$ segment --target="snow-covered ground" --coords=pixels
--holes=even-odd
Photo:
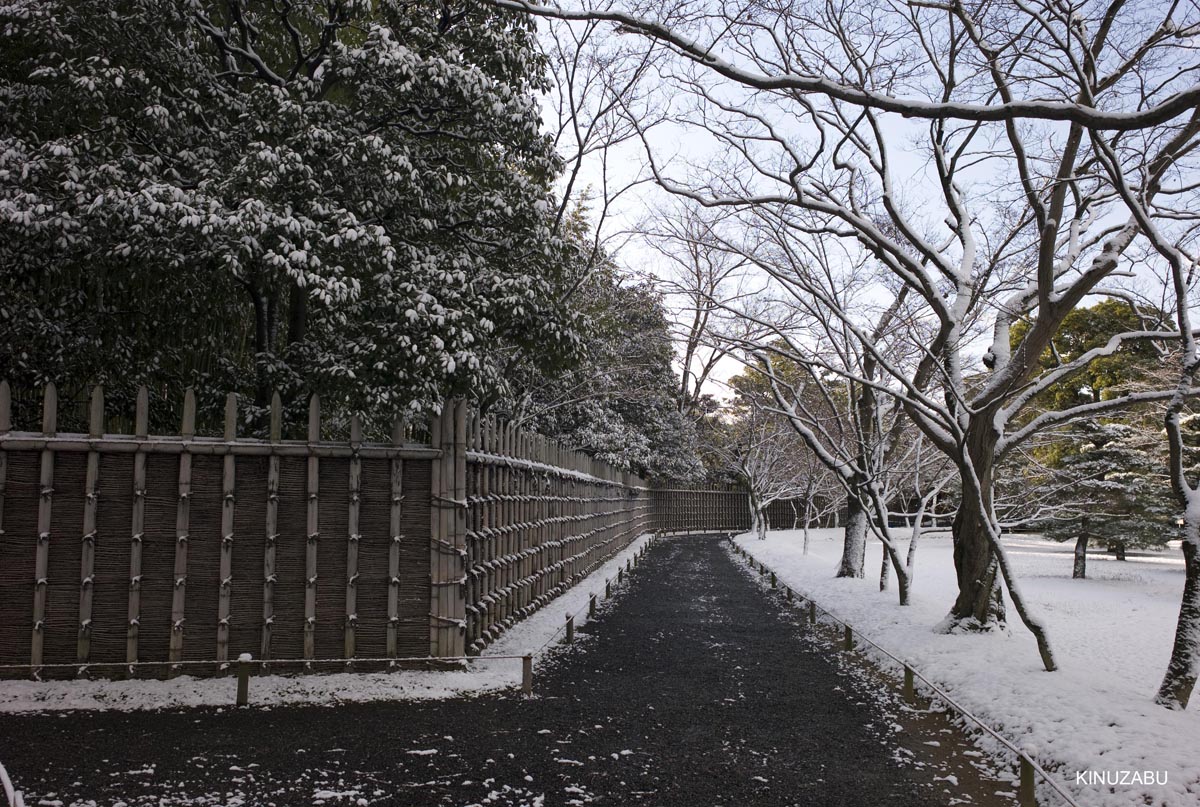
[[[258,676],[250,679],[250,700],[257,708],[301,703],[331,705],[346,702],[443,699],[521,686],[521,659],[492,657],[538,655],[555,646],[568,614],[576,614],[576,627],[586,623],[589,595],[598,594],[601,602],[606,581],[650,540],[645,534],[576,585],[504,634],[464,670]],[[0,681],[0,712],[31,712],[88,709],[138,710],[202,706],[233,706],[235,698],[236,679],[182,676],[169,680],[146,680]],[[620,587],[614,589],[614,598],[619,595]]]
[[[914,666],[966,707],[1057,773],[1082,806],[1107,807],[1148,804],[1175,807],[1200,806],[1200,703],[1183,713],[1167,711],[1151,702],[1168,660],[1184,580],[1182,555],[1176,547],[1161,553],[1130,553],[1124,563],[1103,554],[1088,554],[1088,580],[1071,580],[1072,548],[1032,536],[1007,538],[1006,545],[1026,596],[1046,622],[1061,669],[1053,674],[1043,671],[1034,642],[1010,608],[1010,631],[983,635],[945,635],[933,631],[949,610],[956,590],[951,541],[944,535],[925,535],[918,550],[911,606],[899,607],[893,582],[888,593],[877,590],[882,548],[875,542],[868,550],[866,580],[834,579],[841,548],[841,530],[816,530],[811,533],[810,553],[805,557],[801,531],[772,531],[764,542],[743,534],[736,541],[789,585]],[[1125,770],[1155,781],[1166,775],[1167,785],[1083,785],[1076,776],[1120,777]]]

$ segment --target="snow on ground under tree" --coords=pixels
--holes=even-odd
[[[802,531],[772,531],[764,542],[743,534],[736,541],[777,574],[781,581],[846,621],[939,684],[962,705],[985,720],[1057,773],[1087,807],[1146,804],[1192,807],[1200,803],[1200,703],[1180,714],[1155,705],[1152,700],[1168,661],[1184,579],[1183,561],[1177,543],[1165,552],[1130,552],[1124,563],[1105,554],[1088,553],[1088,580],[1071,580],[1073,546],[1053,543],[1034,536],[1013,536],[1004,541],[1026,597],[1047,622],[1061,671],[1046,674],[1040,663],[1035,643],[1010,607],[1008,633],[946,636],[933,630],[950,609],[956,589],[951,542],[946,535],[926,535],[918,549],[911,606],[898,606],[894,581],[887,593],[877,590],[882,547],[876,542],[868,548],[866,579],[834,579],[841,548],[841,529],[812,530],[809,555],[804,556]],[[1154,771],[1167,773],[1167,786],[1086,786],[1076,783],[1076,772]]]
[[[343,702],[444,699],[516,687],[521,683],[521,660],[508,658],[489,660],[493,656],[537,655],[558,641],[567,614],[574,614],[577,627],[587,622],[587,600],[594,593],[602,603],[605,580],[613,577],[650,539],[644,534],[583,580],[501,636],[463,671],[411,671],[258,676],[251,679],[249,694],[252,706],[266,707],[305,703],[333,706]],[[0,712],[29,712],[86,709],[134,710],[207,706],[225,707],[234,705],[236,682],[233,677],[205,678],[182,676],[169,680],[146,680],[0,681]]]

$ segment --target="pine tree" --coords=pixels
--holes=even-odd
[[[1179,536],[1172,527],[1178,514],[1167,477],[1161,437],[1157,430],[1138,424],[1086,420],[1075,425],[1071,433],[1072,445],[1059,462],[1061,469],[1074,478],[1071,499],[1060,519],[1050,522],[1045,535],[1055,541],[1075,540],[1074,578],[1086,578],[1086,552],[1090,542],[1095,541],[1114,549],[1123,560],[1125,548],[1150,547],[1160,548]]]

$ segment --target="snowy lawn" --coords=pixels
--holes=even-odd
[[[841,530],[814,530],[808,556],[804,556],[801,531],[772,531],[764,542],[743,534],[736,541],[779,576],[781,581],[855,627],[943,687],[955,699],[1057,773],[1082,806],[1095,807],[1142,804],[1194,807],[1200,803],[1200,702],[1184,713],[1170,712],[1151,702],[1168,660],[1184,580],[1183,561],[1177,545],[1162,553],[1129,553],[1126,563],[1102,554],[1088,554],[1088,580],[1071,580],[1072,548],[1033,537],[1011,537],[1005,542],[1026,596],[1046,622],[1061,669],[1053,674],[1043,671],[1034,641],[1009,607],[1009,632],[980,635],[942,635],[933,630],[949,610],[956,590],[951,541],[947,535],[926,534],[918,550],[911,606],[899,607],[893,582],[888,592],[877,591],[882,548],[876,541],[868,548],[866,580],[834,579],[841,548]],[[1110,777],[1120,771],[1155,772],[1168,777],[1167,785],[1084,785],[1076,782],[1078,772]],[[1058,803],[1045,791],[1045,804]]]
[[[344,702],[445,699],[521,686],[521,661],[517,659],[491,659],[495,656],[539,655],[556,645],[567,614],[576,614],[576,627],[586,623],[588,598],[595,592],[602,601],[606,578],[615,578],[618,570],[650,540],[645,534],[576,585],[508,631],[463,670],[257,676],[250,680],[250,699],[252,706],[267,707],[302,703],[332,705]],[[204,706],[233,706],[236,684],[234,677],[205,678],[182,676],[169,680],[0,681],[0,712],[12,713],[88,709],[138,710]]]

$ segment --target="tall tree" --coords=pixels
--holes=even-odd
[[[306,392],[321,392],[334,411],[360,410],[383,419],[434,408],[447,393],[497,384],[493,345],[508,343],[547,357],[573,348],[574,336],[556,290],[572,251],[554,231],[552,184],[561,164],[541,126],[537,95],[547,87],[532,23],[524,16],[470,3],[324,0],[316,3],[153,0],[18,0],[0,9],[0,86],[7,112],[0,122],[0,261],[6,276],[2,316],[11,331],[0,351],[0,373],[19,383],[53,379],[66,388],[100,380],[119,399],[138,385],[197,384],[213,405],[232,388],[262,408],[275,386],[300,408]]]
[[[1003,548],[993,497],[998,462],[1042,428],[1156,396],[1147,393],[1077,406],[1016,425],[1030,399],[1131,339],[1171,337],[1166,331],[1133,331],[1050,372],[1041,372],[1039,358],[1064,319],[1087,295],[1102,292],[1131,263],[1135,239],[1150,236],[1152,217],[1194,213],[1198,187],[1176,182],[1164,195],[1165,178],[1194,165],[1200,128],[1191,40],[1200,28],[1200,10],[1173,3],[1150,12],[1137,4],[1049,2],[1035,10],[1017,1],[919,4],[802,2],[771,6],[647,4],[564,9],[517,0],[491,0],[498,5],[561,18],[605,20],[666,44],[678,56],[669,91],[680,96],[674,122],[707,137],[721,156],[707,172],[675,164],[646,137],[660,186],[698,202],[788,218],[797,237],[838,238],[871,255],[891,275],[890,296],[906,288],[912,321],[932,328],[921,346],[936,384],[927,391],[908,367],[892,368],[854,311],[832,310],[878,359],[885,382],[856,378],[900,400],[913,422],[957,467],[962,498],[953,526],[958,592],[946,626],[952,630],[988,629],[1004,620],[1002,580],[1023,623],[1034,634],[1045,668],[1057,668],[1044,624],[1024,601]],[[968,367],[984,329],[992,334],[983,377],[975,377]],[[1011,325],[1024,317],[1034,322],[1015,350],[1010,345]],[[907,181],[922,170],[928,183]],[[1195,599],[1200,620],[1200,578]]]

